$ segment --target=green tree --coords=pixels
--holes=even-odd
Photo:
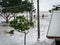
[[[29,27],[34,27],[34,23],[29,20],[25,19],[25,17],[23,16],[17,16],[16,18],[11,21],[10,22],[10,26],[12,27],[19,32],[21,32],[25,34],[24,39],[24,45],[26,45],[26,36],[28,33],[29,31],[27,30],[31,28]],[[13,34],[15,34],[13,32],[15,31],[12,30],[8,33]]]
[[[31,4],[28,0],[23,1],[21,0],[2,0],[1,4],[2,3],[1,5],[3,9],[2,8],[2,13],[6,14],[7,13],[15,14],[21,12],[25,12],[23,11],[30,12],[33,8],[32,2]],[[7,17],[8,17],[8,16],[7,15]]]

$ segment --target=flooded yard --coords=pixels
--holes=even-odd
[[[50,16],[46,17],[44,19],[40,19],[40,39],[38,43],[37,38],[37,20],[33,20],[35,21],[35,25],[34,28],[30,28],[29,30],[29,34],[28,32],[26,40],[27,41],[27,45],[49,45],[53,44],[54,40],[55,39],[47,39],[46,35],[47,33],[48,28],[50,19]],[[24,33],[20,33],[16,31],[15,30],[14,35],[7,34],[6,31],[9,31],[13,29],[14,28],[12,28],[8,26],[2,26],[2,23],[0,23],[0,45],[24,45]],[[1,19],[1,21],[2,21],[2,20]]]

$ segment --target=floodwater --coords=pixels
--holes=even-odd
[[[40,39],[38,43],[37,40],[37,20],[33,20],[35,21],[35,25],[34,28],[30,28],[29,31],[29,33],[27,35],[26,42],[27,40],[26,45],[51,45],[53,43],[54,39],[48,39],[46,36],[49,24],[50,18],[50,16],[46,17],[44,19],[40,19]],[[15,31],[14,34],[14,35],[7,34],[6,31],[9,31],[13,29],[13,28],[6,26],[2,26],[2,23],[0,23],[0,45],[24,45],[24,33],[19,32]],[[5,21],[1,16],[0,18],[0,22],[1,22]]]

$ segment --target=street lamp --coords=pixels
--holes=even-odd
[[[39,0],[37,0],[37,20],[38,24],[37,22],[38,34],[38,39],[40,39],[40,23],[39,12]]]

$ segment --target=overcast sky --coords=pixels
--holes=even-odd
[[[41,11],[47,11],[52,8],[53,5],[57,5],[60,4],[60,0],[39,0],[40,10]],[[34,0],[34,2],[35,8],[37,5],[36,4],[37,0]]]

